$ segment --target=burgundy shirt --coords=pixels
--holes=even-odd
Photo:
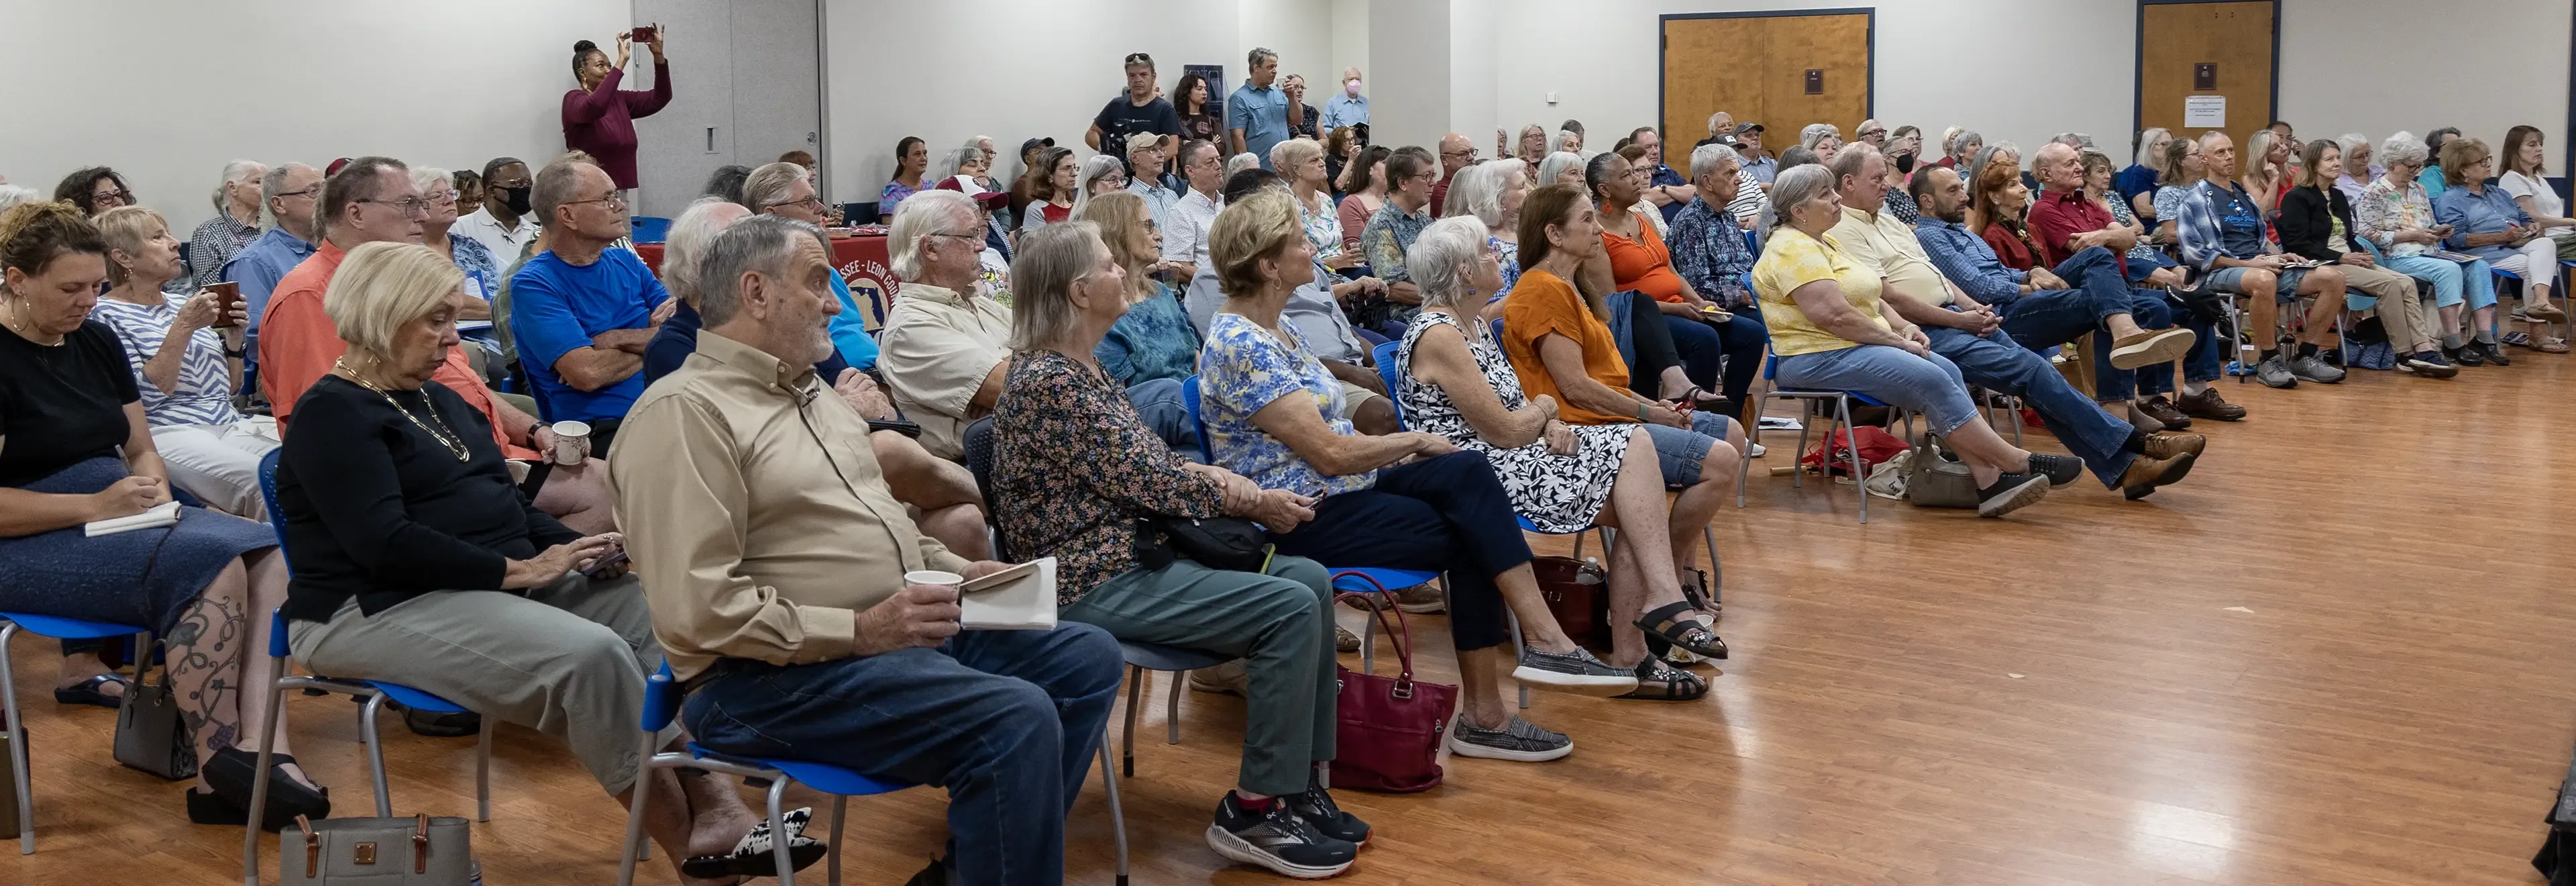
[[[2039,258],[2052,268],[2070,257],[2074,250],[2066,248],[2069,237],[2078,233],[2100,230],[2115,225],[2115,219],[2108,208],[2085,197],[2081,190],[2070,192],[2042,191],[2028,212],[2026,224],[2040,251]]]
[[[624,69],[611,70],[595,90],[586,93],[577,88],[566,93],[562,107],[562,122],[567,148],[590,153],[619,189],[637,188],[636,160],[637,136],[632,119],[653,115],[667,105],[673,96],[667,63],[657,61],[654,67],[654,86],[651,92],[618,90]]]
[[[2022,237],[2001,223],[1995,223],[1986,227],[1981,236],[1996,253],[2000,263],[2012,269],[2026,271],[2034,267],[2034,254]]]

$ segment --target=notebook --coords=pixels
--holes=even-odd
[[[172,526],[179,522],[179,504],[174,500],[149,509],[141,513],[124,517],[92,522],[85,525],[85,537],[98,537],[128,532]]]
[[[1047,557],[966,582],[960,589],[961,626],[965,630],[1052,630],[1057,626],[1056,579],[1057,559]]]

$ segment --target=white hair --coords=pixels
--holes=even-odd
[[[1419,287],[1423,306],[1475,307],[1481,305],[1463,305],[1461,301],[1483,293],[1472,292],[1470,279],[1463,271],[1479,259],[1490,235],[1486,224],[1474,216],[1453,216],[1438,220],[1427,226],[1407,251],[1404,265]]]
[[[980,216],[974,200],[960,191],[933,189],[918,192],[900,202],[889,230],[889,256],[896,274],[903,279],[919,280],[924,278],[921,248],[929,234],[937,233],[943,225],[979,226]]]
[[[0,212],[22,203],[41,200],[43,195],[33,189],[16,185],[0,185]]]
[[[1448,216],[1472,215],[1490,228],[1504,224],[1501,198],[1512,175],[1527,175],[1527,163],[1517,159],[1503,159],[1470,166],[1453,177],[1444,207]]]
[[[2423,141],[2407,131],[2399,131],[2381,143],[2375,155],[2383,166],[2406,165],[2421,168],[2428,159],[2429,149]]]
[[[413,186],[422,191],[426,201],[426,193],[433,184],[445,184],[452,187],[452,171],[437,167],[415,166],[410,169]]]
[[[1541,161],[1537,178],[1534,184],[1544,186],[1555,183],[1567,169],[1581,170],[1584,164],[1583,158],[1574,152],[1559,150],[1550,153]]]
[[[1091,185],[1097,180],[1114,172],[1123,174],[1126,168],[1122,159],[1114,154],[1094,154],[1082,162],[1078,171],[1071,210],[1074,216],[1080,216],[1089,202]]]
[[[1842,138],[1838,127],[1830,123],[1812,123],[1802,128],[1799,145],[1813,149],[1827,137]]]
[[[2162,151],[2157,149],[2156,143],[2159,137],[2170,138],[2172,134],[2169,129],[2162,127],[2151,127],[2140,132],[2137,140],[2133,164],[2161,171]]]
[[[1260,166],[1260,157],[1247,151],[1233,155],[1226,160],[1222,170],[1223,179],[1229,180],[1237,173],[1245,169],[1254,168]]]
[[[2348,158],[2356,146],[2368,149],[2369,139],[2361,133],[2353,132],[2341,135],[2336,140],[2342,153]]]
[[[266,164],[254,160],[238,159],[228,163],[223,167],[220,180],[212,193],[212,203],[217,215],[229,215],[229,210],[227,191],[230,185],[247,177],[256,186],[267,170]]]
[[[970,161],[980,161],[982,157],[981,149],[970,144],[943,153],[938,163],[934,168],[935,173],[926,180],[933,182],[945,181],[957,175],[965,164]]]
[[[1737,151],[1724,145],[1712,143],[1695,147],[1689,157],[1689,166],[1693,180],[1712,174],[1723,162],[1732,161],[1740,162],[1740,156]]]
[[[723,196],[700,196],[674,219],[667,233],[663,262],[659,268],[661,280],[670,294],[693,307],[698,303],[697,271],[706,250],[723,229],[751,213],[748,207],[728,201]]]

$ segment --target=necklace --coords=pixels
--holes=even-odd
[[[360,376],[344,359],[335,360],[334,368],[345,377],[376,393],[392,405],[415,425],[442,445],[461,462],[469,461],[471,454],[461,439],[432,408],[431,419],[437,426],[423,422],[415,412],[393,397],[389,392]]]
[[[48,347],[59,347],[67,342],[67,335],[52,342],[43,342],[22,327],[23,321],[21,306],[25,303],[23,298],[9,298],[7,316],[0,316],[0,327],[5,327],[12,333],[32,344]]]

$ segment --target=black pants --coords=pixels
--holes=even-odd
[[[1374,489],[1325,497],[1315,507],[1315,519],[1288,533],[1270,535],[1279,553],[1312,559],[1332,569],[1365,567],[1447,572],[1450,616],[1454,647],[1463,652],[1492,648],[1509,639],[1505,607],[1494,580],[1501,574],[1529,562],[1533,556],[1519,528],[1507,494],[1484,454],[1466,451],[1378,471]]]
[[[1630,292],[1631,348],[1635,356],[1630,366],[1631,390],[1650,399],[1662,399],[1661,372],[1666,368],[1686,365],[1670,329],[1654,299],[1641,292]]]

